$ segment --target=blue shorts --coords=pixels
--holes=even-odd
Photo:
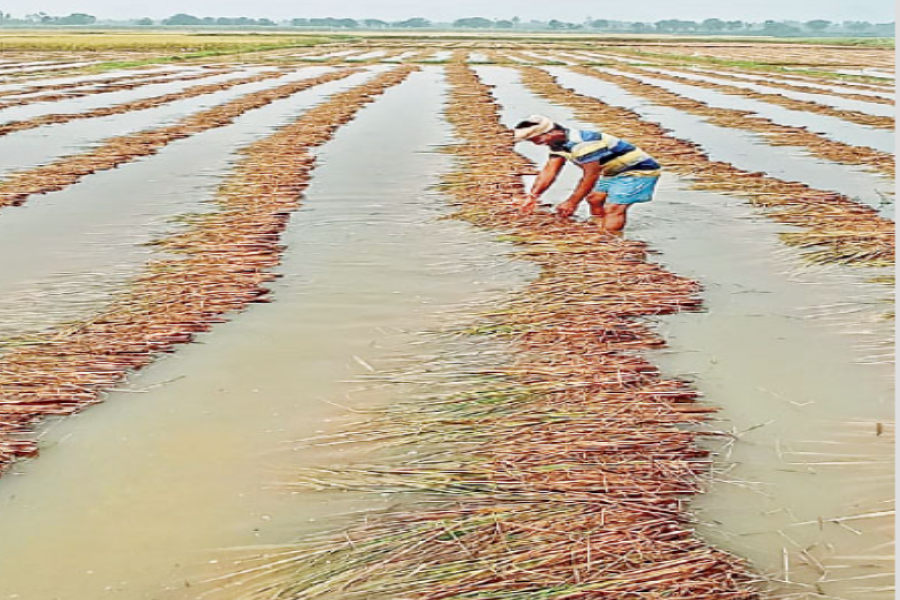
[[[625,174],[609,177],[601,177],[595,186],[594,191],[607,192],[607,202],[623,205],[652,201],[654,191],[659,179],[659,175],[647,176],[638,176]]]

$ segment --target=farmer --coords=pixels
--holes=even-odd
[[[581,180],[569,197],[557,206],[556,211],[560,217],[567,218],[574,214],[582,199],[587,199],[592,217],[605,232],[620,236],[626,223],[627,211],[632,204],[650,202],[662,168],[649,154],[631,144],[607,133],[566,128],[541,115],[533,115],[515,125],[514,134],[516,142],[527,140],[535,144],[549,146],[549,158],[520,207],[523,213],[530,214],[535,210],[540,197],[555,181],[568,159],[582,169]]]

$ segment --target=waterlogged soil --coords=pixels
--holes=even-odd
[[[370,497],[291,494],[279,485],[290,481],[292,469],[322,460],[341,462],[349,456],[297,446],[295,440],[347,427],[361,417],[345,409],[400,401],[396,387],[360,383],[389,369],[441,351],[451,342],[414,333],[453,324],[477,302],[495,303],[533,273],[505,257],[507,247],[463,224],[440,219],[448,212],[445,200],[430,189],[450,166],[448,157],[434,151],[448,140],[440,114],[443,86],[438,69],[427,70],[388,92],[322,147],[307,198],[283,237],[287,248],[271,304],[257,305],[132,379],[126,391],[112,393],[105,403],[48,428],[41,457],[18,466],[19,475],[0,480],[0,572],[0,598],[79,600],[197,599],[190,586],[223,561],[222,548],[291,541],[302,531],[319,529],[340,512],[384,506]],[[90,477],[84,477],[84,466],[92,465]]]
[[[248,94],[279,86],[294,81],[312,78],[332,70],[328,67],[302,67],[297,72],[279,78],[236,86],[230,89],[165,104],[154,108],[102,117],[78,120],[62,124],[44,126],[7,135],[0,138],[0,155],[10,158],[0,165],[0,177],[16,171],[49,163],[57,158],[95,147],[108,138],[172,124],[189,115],[227,102]]]
[[[222,74],[186,81],[174,81],[137,87],[132,89],[51,102],[36,102],[28,105],[11,107],[0,110],[0,124],[29,119],[48,114],[65,114],[85,112],[98,108],[117,105],[140,99],[180,92],[191,87],[225,82],[271,70],[267,69],[253,68],[231,73]]]
[[[330,96],[371,78],[368,72],[312,88],[243,115],[232,124],[173,142],[158,154],[113,170],[99,172],[64,190],[33,198],[22,206],[5,208],[0,214],[0,312],[0,335],[21,335],[48,326],[83,318],[94,311],[148,260],[150,249],[143,245],[180,225],[171,218],[190,212],[202,212],[224,175],[239,156],[236,152]]]
[[[824,91],[836,93],[850,93],[878,98],[895,99],[895,94],[888,92],[877,91],[861,89],[853,86],[844,86],[837,84],[826,84],[814,82],[803,79],[797,79],[781,78],[772,74],[760,75],[743,72],[739,73],[728,71],[727,74],[736,76],[753,81],[767,82],[773,84],[779,84],[796,85],[824,90]],[[699,68],[691,68],[691,70],[701,74],[713,76],[716,72]]]
[[[670,347],[651,358],[667,373],[692,379],[711,404],[722,408],[713,428],[741,434],[732,442],[710,442],[720,461],[709,494],[694,501],[704,536],[717,545],[752,560],[754,566],[772,578],[771,598],[816,590],[815,585],[842,600],[887,600],[893,593],[885,589],[893,573],[889,545],[893,536],[888,516],[861,518],[846,523],[840,519],[889,510],[893,492],[893,386],[890,356],[891,322],[884,318],[890,307],[890,289],[867,280],[888,273],[873,269],[808,269],[800,257],[778,241],[778,233],[790,229],[770,222],[737,198],[695,191],[666,173],[654,202],[632,209],[629,236],[646,240],[660,253],[656,259],[674,272],[702,282],[706,311],[663,317],[658,324]],[[528,114],[536,113],[574,124],[571,112],[528,93],[509,69],[482,66],[478,71],[486,83],[497,85],[495,93],[504,108],[503,121],[511,125]],[[547,199],[551,204],[562,200],[577,181],[578,171],[569,166]],[[547,150],[522,143],[517,149],[541,165]]]
[[[884,152],[893,152],[895,145],[893,132],[868,127],[848,122],[836,117],[794,110],[750,98],[726,94],[717,91],[689,85],[632,73],[620,73],[610,69],[609,72],[630,76],[692,99],[708,103],[710,106],[740,110],[747,110],[780,124],[807,128],[828,138],[848,144],[871,147]]]
[[[656,361],[668,372],[693,379],[709,401],[723,408],[717,428],[737,434],[734,441],[711,443],[720,460],[720,472],[694,507],[701,522],[700,531],[716,544],[744,556],[775,581],[772,595],[799,594],[801,598],[831,597],[846,600],[887,600],[893,597],[892,523],[894,430],[893,375],[889,344],[892,326],[885,317],[891,298],[889,289],[865,282],[879,271],[842,270],[808,271],[797,269],[793,253],[780,250],[776,234],[781,228],[757,219],[738,201],[689,191],[670,179],[660,187],[660,204],[636,221],[634,232],[657,247],[666,266],[703,283],[708,313],[677,315],[660,323],[671,348]],[[684,222],[714,224],[695,228],[686,235]]]
[[[762,172],[787,181],[802,181],[814,188],[838,192],[865,204],[878,208],[887,216],[893,215],[893,184],[891,180],[853,166],[825,161],[795,148],[769,145],[762,136],[751,132],[726,128],[709,123],[700,117],[646,101],[623,90],[617,85],[559,68],[548,68],[549,72],[556,76],[561,84],[583,94],[601,99],[609,104],[629,107],[646,120],[660,124],[677,137],[695,142],[714,160],[727,162],[747,171]]]
[[[21,82],[0,85],[0,92],[7,92],[25,89],[35,85],[79,84],[90,85],[95,81],[119,76],[134,75],[141,75],[151,73],[157,73],[161,75],[168,72],[181,73],[187,73],[195,71],[196,67],[177,67],[166,65],[168,66],[150,67],[106,71],[95,74],[45,78],[39,81],[30,82],[26,84]],[[19,97],[10,95],[5,97]]]
[[[814,102],[845,110],[852,110],[879,116],[893,116],[894,112],[893,107],[879,104],[875,104],[856,100],[839,98],[831,95],[824,95],[801,92],[747,82],[718,78],[713,76],[690,73],[684,73],[679,70],[678,75],[693,79],[737,87],[763,93],[776,94],[795,99]]]

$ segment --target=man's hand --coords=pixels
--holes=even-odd
[[[529,193],[524,197],[520,203],[519,209],[522,214],[529,215],[533,214],[538,204],[538,197],[534,194]]]
[[[578,206],[579,202],[573,202],[570,200],[561,203],[557,206],[556,211],[557,215],[562,218],[568,218],[572,216],[575,212]]]

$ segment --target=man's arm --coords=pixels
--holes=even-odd
[[[525,203],[521,206],[521,211],[526,214],[531,214],[536,208],[539,198],[546,190],[550,188],[565,165],[566,160],[564,157],[552,154],[534,182],[531,190],[528,194]]]
[[[557,207],[557,214],[561,217],[567,218],[571,216],[576,210],[581,201],[593,190],[601,174],[601,167],[599,162],[593,161],[580,165],[583,171],[581,179],[575,189],[567,200],[561,203]]]

